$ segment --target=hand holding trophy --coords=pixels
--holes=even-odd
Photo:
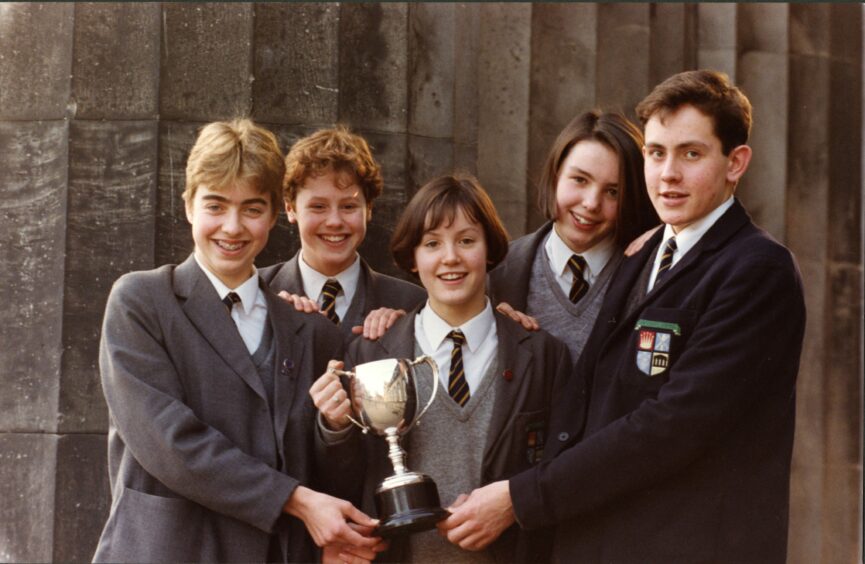
[[[430,357],[423,356],[412,361],[404,359],[386,359],[357,365],[353,372],[331,369],[335,374],[349,378],[349,393],[353,415],[348,418],[366,433],[372,432],[385,438],[389,446],[388,454],[394,469],[394,474],[386,478],[376,489],[375,502],[380,522],[375,534],[385,538],[434,528],[436,523],[450,514],[441,505],[436,484],[430,477],[422,473],[409,471],[405,465],[405,451],[399,446],[399,437],[406,434],[416,425],[435,399],[439,381],[437,364]],[[424,407],[418,412],[418,406],[421,402],[415,380],[424,367],[428,367],[433,380],[432,394]]]

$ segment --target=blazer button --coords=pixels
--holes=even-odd
[[[502,376],[503,377],[505,381],[511,381],[513,378],[513,374],[511,370],[507,369],[503,371]]]
[[[562,442],[564,442],[568,440],[570,435],[566,432],[562,432],[558,434],[558,440]]]

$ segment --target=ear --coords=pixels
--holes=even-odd
[[[735,185],[748,168],[752,155],[752,149],[747,145],[739,145],[731,150],[727,158],[727,162],[726,179],[727,183]]]
[[[372,216],[372,210],[373,206],[371,202],[368,202],[366,208],[366,221],[370,223]]]
[[[296,223],[297,220],[295,212],[293,203],[286,201],[285,204],[285,209],[288,220],[291,223]]]
[[[185,206],[185,211],[187,220],[191,225],[193,222],[193,217],[192,202],[188,201],[186,201]]]

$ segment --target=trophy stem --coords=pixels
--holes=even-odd
[[[386,437],[389,447],[388,455],[393,465],[396,477],[406,474],[406,469],[404,463],[405,453],[400,447],[398,442],[399,436],[396,427],[390,427],[385,429]]]

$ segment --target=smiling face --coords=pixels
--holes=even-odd
[[[556,186],[556,209],[555,230],[573,252],[582,253],[590,249],[614,233],[618,211],[619,177],[619,158],[613,150],[603,143],[593,140],[584,140],[575,144],[561,163]]]
[[[733,194],[736,183],[747,168],[751,153],[745,144],[732,149],[729,155],[723,155],[721,141],[715,134],[712,120],[692,106],[686,105],[672,112],[655,114],[646,122],[644,155],[645,159],[644,169],[649,196],[661,220],[677,232],[709,214]]]
[[[457,209],[451,225],[442,224],[425,232],[414,252],[415,270],[428,293],[430,307],[450,325],[457,326],[477,315],[484,309],[486,302],[485,291],[487,260],[487,247],[482,225],[470,221],[462,209]]]
[[[372,214],[362,191],[351,175],[331,172],[309,177],[298,190],[295,202],[285,204],[289,222],[297,224],[301,240],[303,260],[311,267],[325,276],[334,276],[345,270],[354,262],[357,250],[365,236],[367,222]]]
[[[230,188],[216,191],[202,185],[198,187],[193,198],[186,206],[187,219],[191,223],[196,257],[204,266],[230,288],[235,288],[252,276],[254,259],[266,245],[269,232],[276,222],[276,214],[267,195],[262,194],[247,182],[237,182]]]

